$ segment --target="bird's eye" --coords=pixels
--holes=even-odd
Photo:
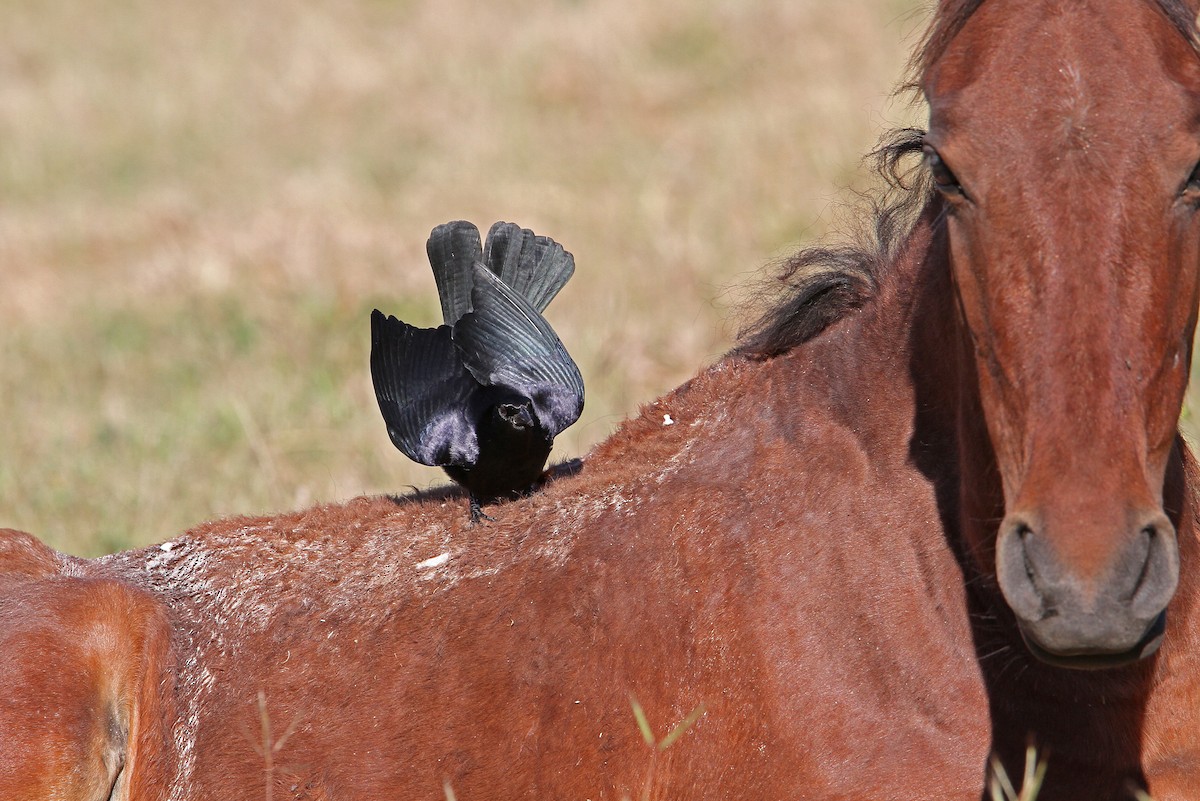
[[[927,144],[922,148],[926,165],[930,171],[935,186],[942,194],[953,197],[964,197],[965,193],[955,174],[945,163],[936,149]]]

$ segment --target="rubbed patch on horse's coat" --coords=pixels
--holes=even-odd
[[[215,640],[220,629],[201,619],[193,619],[175,627],[177,652],[186,655],[177,667],[176,688],[179,712],[171,736],[176,755],[174,775],[170,783],[169,800],[184,798],[195,768],[195,751],[203,701],[212,690],[215,678],[207,666],[207,653],[221,646]],[[149,548],[144,551],[143,576],[152,585],[163,587],[174,586],[176,592],[204,592],[211,596],[228,594],[218,585],[195,580],[202,573],[208,555],[201,549],[193,549],[185,538]],[[115,557],[109,556],[98,559],[101,564],[115,561]],[[206,639],[200,635],[205,630],[210,634]]]

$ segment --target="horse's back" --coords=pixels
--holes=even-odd
[[[729,365],[693,383],[699,401],[678,392],[654,405],[590,458],[585,469],[529,498],[493,508],[494,521],[470,528],[461,502],[362,500],[282,516],[213,523],[154,549],[113,557],[110,568],[171,593],[173,614],[197,635],[180,672],[182,721],[194,719],[194,765],[180,795],[191,798],[262,797],[264,782],[298,797],[381,798],[439,794],[445,780],[461,798],[638,798],[652,786],[676,798],[923,797],[978,798],[987,749],[986,708],[966,628],[956,564],[926,529],[937,513],[932,491],[900,457],[881,459],[886,468],[869,469],[852,433],[810,404],[802,430],[781,432],[776,415],[753,404],[765,366]],[[699,713],[669,749],[646,745],[629,695],[649,717],[656,739]],[[887,730],[906,748],[880,748],[866,733]],[[887,530],[867,525],[887,497]],[[796,471],[793,447],[808,453],[809,471]]]
[[[68,561],[26,533],[0,529],[0,797],[18,799],[102,799],[153,798],[156,781],[165,762],[168,733],[160,681],[169,664],[170,632],[164,611],[156,600],[123,582],[72,574]]]

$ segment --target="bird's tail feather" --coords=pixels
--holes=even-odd
[[[574,257],[551,238],[538,235],[513,223],[496,222],[490,230],[486,241],[485,264],[510,287],[519,293],[539,312],[543,311],[574,273]]]
[[[474,224],[466,221],[452,221],[435,227],[431,233],[426,246],[428,257],[436,279],[445,325],[454,325],[463,314],[471,311],[472,265],[482,257],[479,231]]]

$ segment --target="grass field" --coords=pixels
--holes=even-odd
[[[437,321],[436,293],[423,251],[429,228],[449,219],[513,220],[556,238],[577,256],[578,273],[547,313],[588,381],[585,415],[556,445],[556,458],[582,454],[641,404],[685,379],[729,347],[745,287],[763,266],[827,231],[842,190],[860,180],[859,159],[885,127],[921,118],[888,98],[924,19],[918,0],[671,0],[638,4],[601,0],[513,0],[497,3],[404,0],[236,1],[119,0],[101,5],[12,0],[0,6],[0,522],[32,531],[57,548],[85,556],[154,541],[214,516],[271,511],[444,481],[440,472],[411,464],[390,445],[375,404],[367,368],[369,311],[376,306],[423,326]]]

